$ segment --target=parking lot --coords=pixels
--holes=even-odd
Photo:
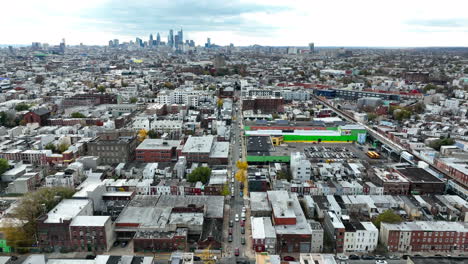
[[[311,160],[323,160],[323,159],[336,161],[341,160],[345,160],[358,158],[357,154],[349,149],[349,146],[336,145],[332,144],[324,145],[326,144],[315,144],[304,148],[304,152],[307,158]]]

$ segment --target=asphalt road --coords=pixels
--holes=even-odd
[[[241,238],[245,234],[241,234],[241,230],[240,221],[236,222],[235,219],[235,215],[238,214],[241,218],[242,208],[244,205],[244,199],[240,195],[240,183],[235,180],[230,186],[234,186],[234,197],[231,196],[230,201],[229,199],[230,211],[228,221],[230,220],[234,221],[233,234],[233,241],[228,243],[227,238],[227,231],[226,234],[226,248],[227,256],[234,256],[234,252],[237,247],[240,253],[240,257],[244,256],[245,252],[244,245],[241,244]],[[231,155],[229,160],[232,170],[231,169],[230,181],[237,170],[236,166],[236,162],[241,158],[242,149],[241,148],[241,138],[239,124],[240,114],[237,110],[235,113],[236,119],[231,127],[232,131],[231,141]]]
[[[346,263],[349,264],[375,264],[375,260],[346,260]],[[385,260],[388,264],[406,264],[407,262],[407,260],[399,259],[401,260],[387,260],[389,259]],[[337,264],[344,264],[343,261],[337,260]]]

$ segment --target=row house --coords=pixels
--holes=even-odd
[[[382,223],[380,231],[380,241],[387,247],[388,251],[393,252],[411,253],[420,252],[468,252],[468,227],[466,223],[458,222],[434,221],[416,221],[414,222],[403,222],[398,224]]]

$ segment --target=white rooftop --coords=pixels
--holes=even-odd
[[[182,152],[187,153],[210,153],[214,140],[214,136],[208,135],[210,136],[202,136],[198,137],[190,136],[186,142],[183,148]]]
[[[70,224],[70,226],[100,226],[100,227],[104,226],[106,222],[110,219],[110,216],[75,216]]]
[[[46,215],[49,217],[45,221],[45,223],[60,223],[61,220],[70,220],[76,216],[87,206],[91,203],[89,200],[81,199],[64,199]]]

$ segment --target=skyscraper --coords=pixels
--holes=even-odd
[[[140,46],[138,47],[143,47],[143,43],[142,39],[138,38],[136,38],[136,45]]]
[[[157,34],[156,40],[156,44],[158,47],[161,43],[161,40],[159,32]]]
[[[309,43],[309,49],[310,53],[314,53],[314,43],[312,42],[313,43]]]
[[[150,46],[154,45],[153,44],[153,34],[150,34],[148,44]]]
[[[180,31],[178,31],[178,36],[179,44],[183,44],[184,43],[183,38],[183,32],[182,27]]]
[[[173,47],[174,47],[174,37],[172,28],[169,32],[168,41],[168,46]]]

